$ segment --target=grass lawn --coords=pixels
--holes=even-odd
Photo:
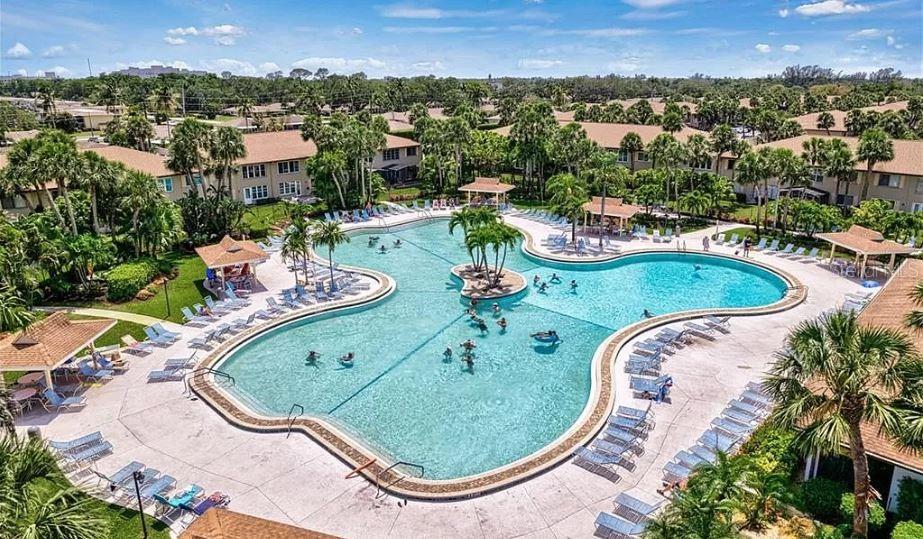
[[[286,206],[287,203],[279,201],[274,203],[268,204],[249,206],[242,219],[243,226],[250,231],[250,238],[262,238],[267,236],[270,228],[275,225],[277,225],[287,219]]]
[[[380,202],[390,201],[390,197],[405,199],[409,202],[412,196],[414,200],[420,196],[421,190],[417,187],[405,187],[401,188],[396,188],[384,191],[378,194],[377,199]]]

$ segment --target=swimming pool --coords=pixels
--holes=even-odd
[[[582,413],[591,391],[591,361],[599,345],[616,330],[639,320],[644,309],[659,314],[702,308],[753,307],[774,303],[784,296],[787,286],[781,278],[759,267],[725,258],[691,254],[646,253],[597,264],[568,264],[535,259],[516,250],[508,255],[507,266],[530,279],[536,274],[546,279],[555,271],[563,280],[542,293],[533,288],[500,302],[510,327],[501,332],[487,304],[480,309],[490,328],[484,336],[468,321],[459,281],[450,275],[451,267],[469,260],[458,233],[449,236],[444,219],[374,234],[387,247],[398,237],[404,245],[381,254],[367,243],[368,232],[353,235],[351,243],[338,248],[335,258],[345,265],[365,267],[389,274],[396,282],[396,291],[385,299],[369,305],[294,321],[259,335],[234,350],[219,367],[237,380],[227,391],[261,414],[285,417],[294,402],[303,406],[307,413],[330,422],[389,460],[411,462],[425,466],[425,479],[451,479],[478,474],[511,463],[546,446],[567,430]],[[564,341],[555,347],[532,341],[530,333],[554,328]],[[477,343],[473,369],[459,361],[459,344],[470,338]],[[342,367],[335,358],[352,351],[357,357],[353,367]],[[304,358],[309,349],[323,354],[316,366],[306,366]],[[453,360],[442,357],[447,345],[456,350]],[[572,279],[579,283],[575,291],[568,284]]]

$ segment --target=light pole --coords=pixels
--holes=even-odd
[[[168,289],[168,284],[169,278],[165,276],[164,279],[164,286],[165,298],[167,313],[166,317],[169,319],[171,312],[170,302],[169,298]]]
[[[144,513],[141,495],[140,494],[140,482],[143,481],[144,476],[141,471],[135,471],[132,475],[138,504],[139,514],[142,526],[143,538],[148,539],[148,533]]]

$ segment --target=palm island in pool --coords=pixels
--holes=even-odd
[[[670,252],[630,255],[605,263],[559,263],[533,257],[515,249],[509,253],[506,267],[523,275],[530,284],[526,291],[498,301],[501,312],[494,313],[489,301],[478,306],[488,328],[484,333],[469,319],[469,301],[460,295],[461,282],[449,273],[452,267],[470,260],[460,237],[449,234],[445,219],[353,235],[351,242],[338,248],[337,259],[345,265],[373,269],[392,276],[397,290],[385,298],[367,305],[292,321],[259,335],[234,350],[219,366],[237,380],[226,392],[262,415],[285,417],[294,403],[303,406],[306,413],[331,423],[387,461],[413,463],[423,467],[425,480],[446,480],[476,475],[507,465],[540,450],[566,432],[582,414],[591,393],[591,364],[598,347],[614,332],[643,318],[643,313],[665,314],[695,309],[760,307],[780,301],[788,287],[780,277],[755,265],[722,257]],[[470,339],[476,343],[472,365],[462,362],[460,344]],[[562,340],[555,344],[536,341],[530,334],[555,330]],[[355,354],[353,365],[345,366],[336,359],[350,352]],[[535,274],[549,285],[543,293],[531,283]],[[309,349],[321,354],[317,362],[306,362]],[[503,316],[509,322],[505,331],[495,323]],[[380,236],[373,246],[367,239],[370,235]],[[561,278],[557,283],[548,281],[554,272]],[[444,353],[447,347],[455,350],[450,358]]]

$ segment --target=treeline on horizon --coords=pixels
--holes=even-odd
[[[310,113],[325,107],[355,112],[364,109],[374,112],[407,111],[414,102],[453,109],[462,102],[481,103],[489,99],[498,104],[503,100],[518,101],[532,97],[549,99],[559,108],[565,108],[571,103],[603,103],[615,99],[643,98],[652,99],[698,100],[708,97],[740,98],[759,97],[773,88],[816,97],[840,96],[836,103],[817,98],[815,103],[793,103],[789,115],[837,108],[845,110],[923,94],[923,79],[908,79],[892,68],[847,74],[818,66],[795,66],[787,67],[781,74],[758,78],[715,78],[699,74],[683,78],[608,75],[555,78],[520,78],[506,77],[482,79],[438,78],[434,76],[369,78],[362,72],[350,75],[331,74],[324,68],[316,70],[294,69],[286,76],[280,71],[261,77],[236,76],[229,73],[202,75],[171,74],[150,78],[111,74],[75,79],[16,79],[0,84],[0,95],[31,98],[41,95],[108,106],[127,105],[147,110],[158,94],[173,93],[179,102],[178,111],[213,118],[229,108],[246,110],[250,106],[274,103],[293,104],[285,108],[287,112]]]

